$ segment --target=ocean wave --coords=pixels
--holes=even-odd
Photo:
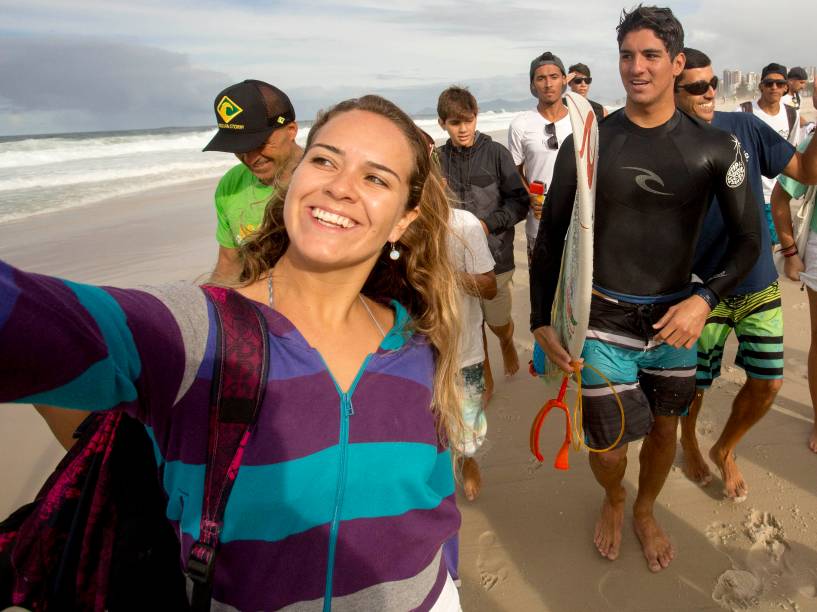
[[[215,130],[204,131],[178,135],[124,136],[111,136],[79,140],[67,138],[51,138],[31,139],[0,143],[0,168],[5,169],[21,168],[67,162],[129,156],[135,154],[153,154],[177,151],[200,151],[214,134]]]
[[[207,171],[189,171],[184,174],[174,174],[154,176],[148,181],[121,181],[114,183],[97,183],[90,186],[81,186],[69,187],[61,191],[60,197],[41,197],[31,198],[27,197],[23,198],[23,194],[31,194],[30,190],[15,195],[20,196],[0,203],[0,224],[35,216],[92,205],[108,199],[134,195],[145,191],[185,184],[193,181],[217,178],[222,173]],[[15,205],[17,199],[25,199],[25,206]],[[47,188],[43,188],[44,192],[54,194]]]
[[[52,173],[45,179],[41,173],[31,173],[21,176],[0,178],[0,192],[19,191],[38,188],[46,184],[51,189],[87,184],[139,179],[144,180],[165,175],[179,175],[183,177],[192,173],[202,176],[217,176],[237,163],[235,159],[223,158],[196,161],[185,161],[139,166],[123,166],[111,168],[90,169],[86,172]],[[150,188],[149,184],[142,188]]]
[[[0,142],[0,169],[28,168],[59,163],[76,161],[106,159],[136,155],[187,152],[197,155],[216,133],[215,128],[178,134],[113,135],[85,138],[54,137],[50,138],[30,138],[4,142]],[[303,145],[308,132],[308,126],[300,129],[296,140]],[[212,156],[219,153],[207,153]]]

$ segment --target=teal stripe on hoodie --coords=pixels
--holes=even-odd
[[[51,390],[15,400],[19,403],[55,404],[68,408],[76,408],[88,410],[104,410],[136,399],[137,391],[134,384],[141,372],[141,361],[133,338],[127,325],[127,317],[113,297],[101,288],[67,281],[63,281],[75,294],[79,302],[95,320],[108,351],[108,357],[93,364],[82,374],[64,385]]]
[[[300,459],[278,464],[241,467],[226,508],[223,542],[243,540],[279,541],[291,535],[331,522],[336,484],[338,447],[334,446]],[[348,479],[341,520],[401,515],[412,510],[432,509],[455,491],[449,451],[438,453],[434,446],[418,443],[363,443],[349,445],[349,471],[357,473],[355,478]],[[164,485],[169,494],[168,517],[180,522],[183,531],[197,540],[203,492],[204,466],[171,461],[165,464]],[[421,486],[416,472],[416,466],[428,463],[429,455],[436,456],[434,468]]]

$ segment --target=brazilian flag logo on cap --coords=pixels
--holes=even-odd
[[[222,118],[224,122],[229,124],[236,116],[243,112],[242,108],[227,96],[225,95],[218,104],[216,108],[217,113]]]

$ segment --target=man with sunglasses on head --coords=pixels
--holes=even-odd
[[[510,150],[514,161],[527,186],[536,181],[543,183],[545,192],[551,187],[554,166],[560,145],[572,131],[567,109],[563,100],[567,79],[564,65],[559,57],[546,51],[531,61],[529,72],[531,93],[537,100],[537,108],[519,114],[511,121],[508,138]],[[541,200],[534,197],[531,201],[531,208],[528,213],[525,227],[529,260],[537,234],[542,208]]]
[[[586,98],[588,98],[590,86],[592,79],[589,67],[583,63],[577,63],[569,67],[568,84],[572,92],[576,93]],[[608,116],[605,108],[597,102],[588,99],[591,106],[598,119]]]
[[[773,262],[771,236],[765,218],[762,181],[764,177],[771,179],[781,173],[805,183],[817,183],[817,146],[811,146],[802,154],[754,113],[715,111],[718,82],[708,56],[696,49],[685,48],[686,64],[675,83],[675,103],[686,113],[734,135],[743,148],[749,183],[752,187],[761,228],[761,254],[751,271],[729,295],[725,296],[709,316],[698,343],[696,383],[697,392],[688,415],[681,419],[681,439],[684,456],[683,470],[690,479],[702,485],[711,482],[711,473],[700,451],[696,435],[696,424],[706,390],[719,375],[725,342],[733,329],[740,344],[736,364],[746,370],[747,380],[733,402],[729,419],[709,455],[722,475],[726,498],[740,500],[746,496],[748,489],[734,458],[735,447],[748,430],[768,411],[782,383],[783,371],[783,325],[778,275]],[[693,271],[701,278],[706,278],[715,272],[719,261],[728,248],[729,236],[718,203],[714,202],[708,211],[698,243]]]
[[[801,106],[801,97],[800,92],[805,90],[807,82],[807,75],[805,71],[802,67],[797,66],[790,69],[787,74],[788,93],[781,98],[782,103],[789,105],[799,110]],[[802,125],[802,117],[801,122]]]

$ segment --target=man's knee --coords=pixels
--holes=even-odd
[[[746,386],[751,395],[759,400],[770,403],[773,401],[783,385],[783,379],[761,379],[747,378]]]
[[[663,445],[674,444],[677,437],[678,417],[670,416],[657,416],[649,435],[650,441]]]
[[[607,452],[597,453],[590,453],[590,457],[601,467],[606,470],[612,470],[619,466],[626,458],[627,448],[627,444]]]

